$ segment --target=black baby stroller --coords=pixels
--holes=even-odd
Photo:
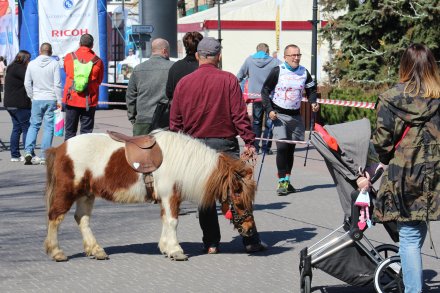
[[[319,133],[315,131],[312,135],[312,143],[323,157],[330,173],[336,185],[341,205],[345,214],[343,224],[331,233],[315,244],[302,250],[300,254],[301,293],[311,293],[312,268],[318,268],[335,277],[353,286],[365,286],[374,282],[376,292],[404,292],[401,270],[400,259],[397,255],[399,247],[389,244],[383,244],[376,247],[363,235],[368,226],[364,225],[358,225],[360,212],[360,208],[354,204],[359,194],[356,180],[362,175],[359,170],[365,170],[367,166],[367,158],[372,149],[370,145],[370,124],[368,119],[362,119],[356,121],[327,126]],[[384,227],[394,242],[398,242],[398,236],[395,223],[384,223]],[[371,178],[372,184],[381,176],[383,169],[379,169]],[[375,196],[375,191],[373,187],[369,192],[372,201]],[[370,213],[373,209],[373,202],[370,202]]]

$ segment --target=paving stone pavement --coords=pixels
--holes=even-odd
[[[10,162],[10,152],[4,150],[0,151],[0,292],[299,292],[299,253],[301,249],[315,243],[341,224],[343,216],[334,184],[320,155],[311,147],[307,166],[303,167],[305,147],[298,147],[295,157],[293,181],[296,188],[300,188],[301,192],[281,197],[275,195],[275,155],[266,156],[256,199],[254,215],[262,240],[270,246],[267,251],[250,255],[244,252],[240,237],[227,220],[220,216],[222,238],[219,255],[206,255],[201,250],[201,232],[196,215],[196,206],[188,202],[183,203],[178,230],[178,237],[181,245],[190,258],[185,262],[171,261],[160,254],[157,244],[160,236],[161,226],[159,206],[152,204],[118,205],[97,198],[92,216],[91,226],[98,241],[111,258],[105,261],[90,259],[83,254],[81,236],[73,217],[73,210],[68,213],[60,229],[59,237],[61,246],[69,258],[69,262],[59,263],[51,261],[44,251],[43,246],[46,230],[46,220],[44,198],[45,166],[25,166],[21,163]],[[319,270],[313,270],[312,292],[344,293],[353,292],[366,293],[375,292],[371,285],[363,288],[350,286]],[[125,110],[116,110],[97,111],[95,132],[104,132],[108,129],[130,134],[131,130]],[[424,272],[427,285],[426,292],[440,292],[440,264],[426,240],[423,250]],[[393,243],[380,224],[365,233],[374,245]],[[10,118],[4,108],[0,108],[0,139],[8,146],[11,125]],[[431,227],[433,240],[440,250],[440,223],[434,222]],[[54,138],[54,146],[63,142],[60,138]],[[257,173],[261,163],[261,156],[256,166]]]

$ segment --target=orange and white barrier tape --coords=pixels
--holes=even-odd
[[[370,109],[374,109],[375,107],[375,103],[369,102],[353,101],[341,100],[321,99],[317,99],[317,102],[321,104],[335,105],[339,106],[352,107]],[[307,101],[307,99],[303,99],[303,101]]]
[[[101,83],[101,87],[102,86],[117,88],[121,88],[126,89],[129,87],[125,85],[111,84],[105,83]]]
[[[370,102],[352,101],[332,99],[317,99],[317,103],[322,104],[334,105],[339,106],[352,107],[370,109],[374,109],[375,107],[375,103]],[[261,94],[255,93],[243,93],[244,98],[247,103],[251,103],[255,101],[261,101]],[[308,99],[304,98],[303,97],[302,102],[308,102]]]
[[[339,106],[352,107],[368,109],[375,109],[375,103],[369,102],[356,101],[352,101],[332,99],[317,99],[317,103],[321,104],[334,105]],[[248,103],[252,103],[255,100],[259,101],[261,97],[261,94],[255,93],[242,93]],[[129,87],[125,85],[110,84],[106,83],[101,83],[101,86],[116,88],[126,89]],[[99,104],[120,105],[125,105],[125,103],[117,102],[99,102]],[[301,102],[308,102],[307,98],[303,98]]]
[[[261,138],[257,138],[256,136],[255,140],[266,141],[278,142],[292,144],[311,144],[310,141],[303,141],[287,140],[281,140],[273,139]]]
[[[124,105],[125,107],[126,103],[124,102],[113,102],[103,101],[99,101],[98,104],[101,105]]]

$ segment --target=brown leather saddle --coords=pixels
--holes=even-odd
[[[107,131],[107,132],[111,138],[117,141],[125,143],[125,153],[126,159],[129,165],[136,171],[140,173],[150,173],[154,171],[159,168],[161,164],[163,159],[162,152],[154,137],[150,135],[135,136],[133,137],[122,134],[117,132],[111,131]]]

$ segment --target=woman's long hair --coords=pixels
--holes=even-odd
[[[23,64],[27,65],[27,63],[29,63],[31,56],[31,55],[28,51],[24,50],[20,50],[17,54],[12,64]]]
[[[422,44],[411,44],[405,51],[401,59],[399,72],[400,82],[405,83],[404,93],[413,96],[421,95],[426,98],[440,98],[440,72],[434,56],[428,47]]]
[[[194,32],[187,32],[184,36],[182,40],[186,51],[187,56],[188,55],[195,55],[196,51],[197,53],[197,48],[198,44],[203,38],[203,36],[198,32]]]

